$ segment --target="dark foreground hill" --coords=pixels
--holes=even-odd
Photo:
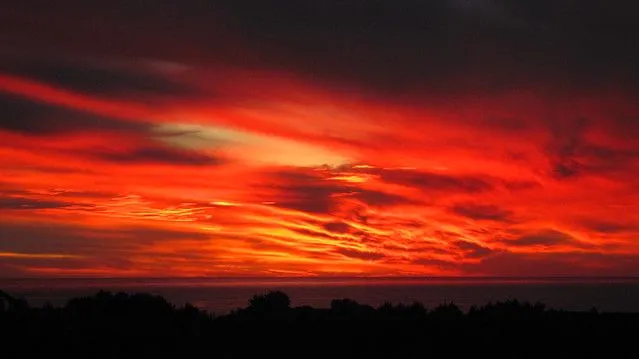
[[[0,292],[0,358],[417,358],[442,358],[461,357],[484,358],[602,358],[639,357],[639,314],[622,313],[572,312],[549,310],[542,305],[509,301],[472,308],[465,313],[453,304],[445,304],[429,310],[418,303],[410,305],[388,304],[375,308],[346,299],[332,301],[330,310],[307,307],[292,307],[288,296],[281,292],[271,292],[251,298],[247,307],[223,316],[215,316],[188,305],[177,308],[161,297],[150,295],[100,292],[90,297],[72,299],[63,307],[30,308],[27,303]]]

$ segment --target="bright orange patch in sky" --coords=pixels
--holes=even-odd
[[[0,76],[0,276],[311,276],[334,275],[389,276],[436,275],[633,275],[639,273],[639,140],[628,118],[638,118],[639,105],[632,93],[611,85],[583,91],[531,81],[513,91],[460,91],[452,96],[421,89],[386,95],[281,69],[209,65],[192,52],[175,45],[176,52],[188,53],[183,62],[166,62],[150,59],[158,54],[148,50],[135,59],[105,53],[77,65],[147,76],[180,89],[176,91],[136,90],[135,83],[108,90],[101,82],[91,83],[95,92],[67,82],[6,70]]]

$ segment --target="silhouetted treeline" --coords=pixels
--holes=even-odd
[[[309,358],[400,358],[479,357],[530,358],[639,357],[639,314],[624,313],[572,312],[548,309],[542,304],[521,303],[515,300],[471,308],[466,313],[450,302],[429,310],[419,303],[407,305],[387,303],[376,308],[347,299],[332,300],[330,308],[292,307],[288,296],[280,291],[253,296],[246,307],[221,316],[215,316],[190,305],[176,307],[161,297],[153,295],[100,292],[92,296],[72,299],[63,307],[44,306],[32,309],[25,300],[16,299],[0,291],[0,358]]]

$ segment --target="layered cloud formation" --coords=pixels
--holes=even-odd
[[[6,276],[99,276],[482,275],[637,275],[639,271],[639,60],[637,6],[629,2],[567,1],[506,2],[497,0],[432,2],[408,1],[193,1],[186,4],[158,0],[153,7],[141,1],[70,1],[60,4],[15,1],[0,13],[0,56],[0,272]]]

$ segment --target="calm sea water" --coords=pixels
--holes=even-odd
[[[448,278],[414,279],[401,278],[371,279],[339,278],[325,279],[189,279],[0,279],[0,289],[16,296],[25,298],[33,305],[39,306],[47,302],[62,306],[69,298],[94,294],[100,289],[133,293],[141,292],[162,295],[177,306],[188,302],[214,313],[226,313],[233,309],[246,306],[249,298],[254,294],[277,289],[285,291],[291,298],[294,306],[307,305],[318,307],[328,307],[333,298],[350,298],[359,302],[376,306],[388,301],[395,303],[409,303],[420,301],[428,307],[451,301],[466,309],[473,305],[480,305],[491,302],[516,298],[521,301],[541,302],[553,308],[572,310],[588,310],[594,306],[602,311],[639,312],[639,278],[601,278],[597,279],[571,278]]]

